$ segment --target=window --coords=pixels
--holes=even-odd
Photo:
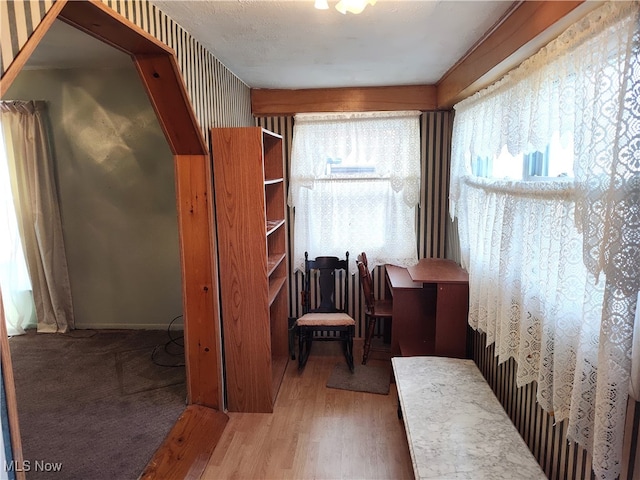
[[[0,126],[0,229],[3,233],[0,237],[0,285],[2,289],[7,331],[10,336],[24,333],[24,328],[31,326],[33,319],[33,301],[31,297],[31,284],[20,237],[13,199],[9,171],[1,125]]]
[[[639,217],[640,165],[640,5],[636,2],[606,2],[495,84],[457,104],[453,130],[450,211],[458,220],[462,260],[470,275],[469,324],[487,334],[488,342],[494,343],[499,361],[516,358],[518,386],[537,381],[537,401],[543,409],[553,412],[555,422],[566,421],[567,438],[585,447],[592,455],[596,478],[614,480],[621,472],[625,416],[630,385],[640,385],[640,349],[633,349],[635,315],[640,288]]]
[[[412,265],[417,262],[417,248],[415,224],[415,208],[419,199],[420,183],[419,112],[387,112],[381,113],[338,114],[305,114],[295,116],[292,157],[289,203],[294,209],[294,244],[293,261],[296,268],[303,269],[305,251],[312,258],[323,255],[343,257],[347,250],[353,258],[362,251],[367,252],[370,268],[385,263]]]
[[[497,156],[493,158],[489,157],[482,158],[478,157],[472,162],[472,171],[475,176],[489,178],[512,180],[537,181],[558,178],[574,178],[573,165],[573,140],[572,135],[567,135],[568,141],[561,142],[559,135],[556,131],[542,152],[538,150],[530,153],[511,155],[505,145]]]

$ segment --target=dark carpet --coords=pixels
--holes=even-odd
[[[388,395],[390,388],[390,380],[391,370],[389,365],[362,365],[356,364],[352,373],[344,361],[335,365],[326,387],[331,388]]]
[[[120,330],[77,330],[67,334],[37,334],[33,331],[10,339],[24,457],[29,462],[26,474],[28,480],[57,479],[129,480],[137,478],[185,408],[186,394],[184,360],[179,342],[170,341],[168,331]],[[58,463],[62,470],[46,472],[44,468],[55,469]],[[172,331],[173,338],[180,334]],[[180,365],[175,367],[159,365]]]

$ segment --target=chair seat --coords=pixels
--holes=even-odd
[[[352,317],[345,313],[307,313],[299,318],[297,321],[297,326],[322,326],[326,327],[337,326],[350,326],[355,325],[355,321]]]

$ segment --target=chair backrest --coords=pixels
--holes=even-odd
[[[316,257],[313,261],[308,259],[308,254],[305,252],[305,270],[303,304],[303,313],[315,312],[322,313],[339,312],[343,312],[348,304],[348,263],[349,253],[346,252],[344,261],[337,257],[327,256]],[[311,307],[311,281],[315,278],[313,274],[314,270],[319,273],[318,281],[319,297],[319,301],[313,310]],[[343,287],[343,292],[336,292],[336,272],[342,270],[344,282],[339,285]],[[339,297],[342,300],[338,303]]]
[[[368,262],[367,257],[365,252],[361,252],[361,253],[358,258],[364,265],[367,269],[368,271]]]
[[[360,279],[360,283],[364,297],[366,306],[372,313],[375,305],[375,298],[373,292],[371,275],[366,263],[366,257],[363,252],[360,259],[357,263],[359,271]]]

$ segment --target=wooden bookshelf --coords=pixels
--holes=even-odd
[[[288,321],[287,256],[282,137],[259,127],[236,127],[232,128],[214,128],[211,132],[218,237],[221,304],[227,407],[229,411],[254,412],[271,412],[285,371],[288,359]]]

